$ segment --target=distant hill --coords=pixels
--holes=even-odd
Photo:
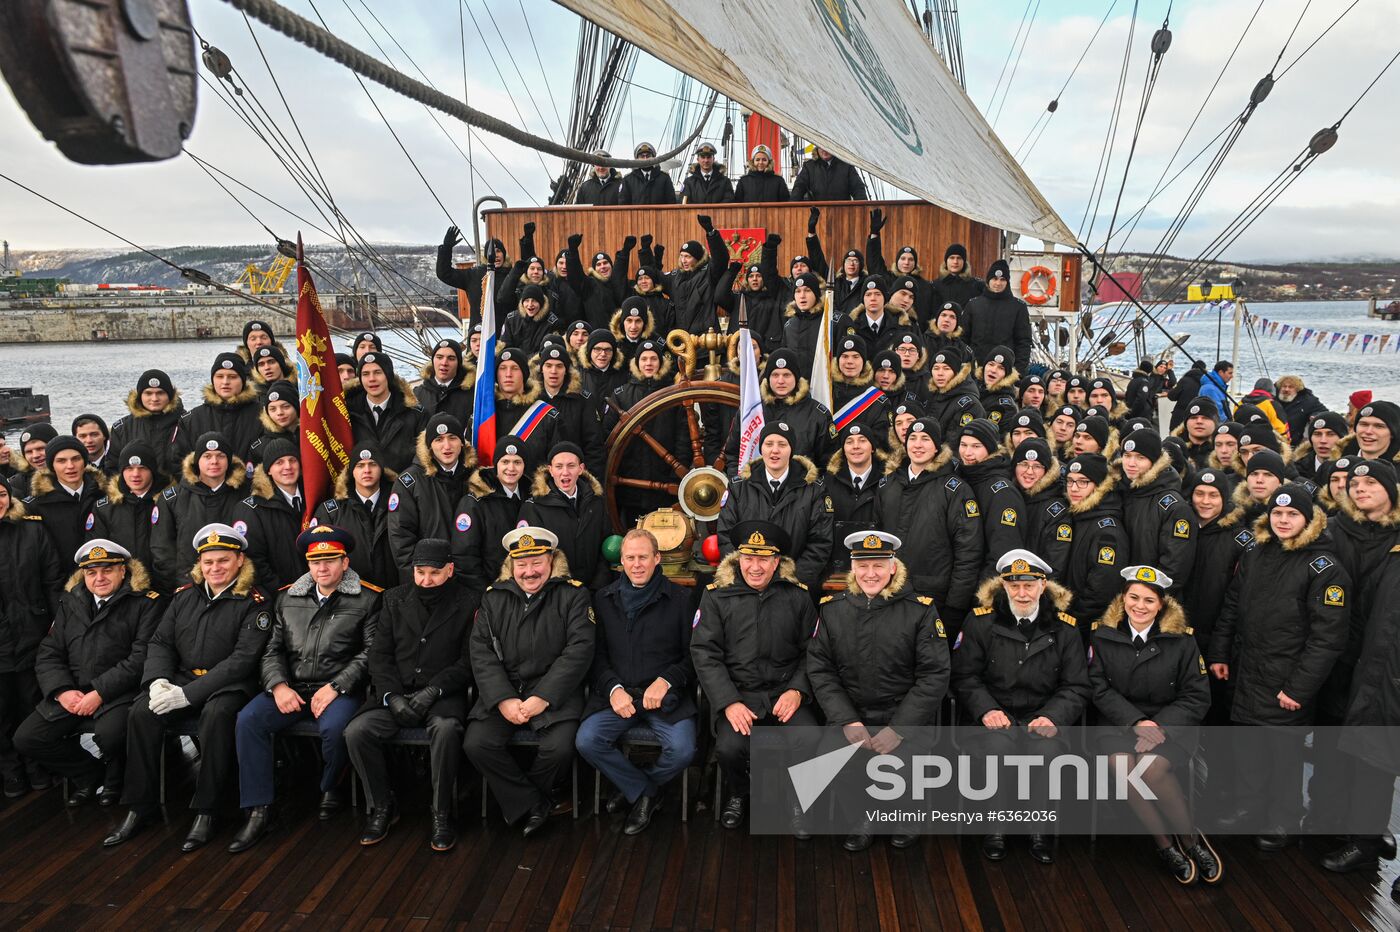
[[[1204,277],[1217,284],[1232,283],[1237,279],[1244,281],[1243,295],[1256,302],[1308,300],[1363,300],[1373,296],[1383,303],[1400,297],[1400,259],[1381,259],[1347,262],[1298,262],[1277,264],[1221,262],[1209,266],[1204,273],[1175,287],[1172,295],[1165,294],[1177,277],[1192,264],[1190,259],[1167,257],[1162,259],[1144,284],[1145,298],[1157,300],[1169,297],[1184,297],[1185,285],[1199,284]],[[1154,261],[1151,255],[1139,253],[1110,254],[1106,265],[1111,272],[1145,272]]]
[[[361,290],[389,294],[403,293],[411,297],[448,296],[450,290],[435,278],[436,246],[386,244],[373,247],[392,273],[363,258],[353,261],[342,246],[306,246],[319,289],[326,292]],[[12,263],[26,275],[67,278],[82,284],[122,283],[176,287],[188,284],[177,271],[143,253],[87,249],[66,250],[12,251]],[[273,250],[265,245],[238,246],[180,246],[154,250],[182,266],[200,269],[219,282],[229,284],[236,281],[250,263],[265,270],[275,257]],[[294,276],[288,283],[287,290],[294,288]]]

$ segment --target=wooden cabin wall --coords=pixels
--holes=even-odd
[[[917,248],[924,277],[937,278],[946,246],[957,241],[967,247],[971,272],[979,277],[1000,254],[1000,231],[920,200],[856,202],[793,202],[770,204],[684,205],[650,206],[513,208],[484,210],[487,235],[500,238],[512,260],[518,259],[518,241],[525,222],[536,222],[535,244],[540,255],[552,269],[553,258],[573,232],[585,235],[579,251],[586,268],[590,256],[597,251],[617,252],[625,236],[651,233],[666,248],[665,269],[674,269],[680,245],[687,240],[704,240],[695,218],[699,214],[710,214],[717,229],[760,228],[783,235],[779,255],[780,272],[787,274],[789,258],[806,251],[805,240],[810,206],[822,208],[818,231],[827,260],[835,265],[850,247],[866,251],[870,210],[880,207],[889,221],[881,234],[884,257],[892,267],[898,247],[911,243]],[[635,252],[630,270],[636,274]]]

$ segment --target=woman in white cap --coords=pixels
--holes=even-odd
[[[1217,853],[1195,828],[1180,776],[1186,772],[1198,739],[1198,729],[1210,706],[1210,692],[1204,663],[1180,605],[1166,594],[1173,581],[1154,567],[1139,564],[1122,569],[1123,589],[1094,626],[1091,638],[1089,672],[1099,724],[1118,727],[1097,737],[1098,751],[1108,755],[1115,774],[1123,775],[1138,769],[1155,799],[1131,792],[1127,803],[1144,828],[1153,836],[1164,868],[1182,885],[1196,882],[1218,883],[1223,873]]]

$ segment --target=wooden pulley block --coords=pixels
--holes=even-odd
[[[167,159],[178,155],[191,132],[196,111],[196,54],[193,30],[185,0],[5,0],[0,5],[0,69],[34,126],[72,161],[88,164],[116,164]]]

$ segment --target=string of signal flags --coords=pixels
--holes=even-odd
[[[1313,349],[1321,351],[1381,354],[1387,352],[1400,353],[1400,333],[1371,333],[1334,330],[1310,327],[1273,320],[1246,310],[1244,316],[1244,324],[1254,330],[1256,337],[1289,343],[1302,349]],[[1158,322],[1164,326],[1185,321],[1206,313],[1231,314],[1235,305],[1231,300],[1199,304],[1159,317]],[[1108,324],[1115,315],[1110,312],[1095,315],[1093,324],[1095,328]]]

